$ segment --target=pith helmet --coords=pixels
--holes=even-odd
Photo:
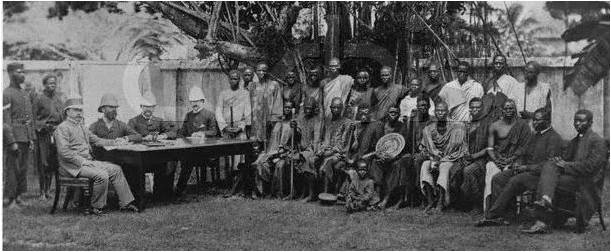
[[[189,95],[189,101],[194,101],[205,100],[205,97],[201,88],[197,87],[194,87],[190,90]]]
[[[143,98],[140,104],[140,105],[145,106],[156,106],[157,104],[156,99],[152,92],[151,91],[147,91],[143,96],[142,98]]]
[[[102,96],[99,107],[98,108],[98,112],[102,112],[101,110],[103,106],[119,107],[117,98],[112,94],[108,93],[107,93]]]

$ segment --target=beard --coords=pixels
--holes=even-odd
[[[20,84],[24,83],[25,79],[25,76],[21,75],[15,75],[17,76],[12,76],[11,81],[16,84]]]
[[[548,126],[541,124],[537,124],[539,125],[534,126],[534,129],[538,132],[545,130],[547,127]]]
[[[151,112],[153,111],[145,111],[143,112],[144,116],[149,117],[151,117],[153,113]]]
[[[117,112],[115,111],[110,111],[112,112],[108,112],[104,113],[105,117],[109,120],[114,120],[116,118],[117,114]]]

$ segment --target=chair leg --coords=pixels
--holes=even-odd
[[[90,180],[89,183],[88,187],[83,188],[83,196],[81,202],[82,207],[85,214],[89,214],[91,210],[91,195],[93,188],[93,181]]]
[[[63,206],[63,210],[66,211],[67,207],[69,202],[73,196],[74,192],[74,188],[72,187],[68,187],[66,195],[64,201]]]
[[[61,194],[61,186],[56,181],[56,187],[54,201],[50,214],[54,214],[57,208],[59,202],[59,198]]]

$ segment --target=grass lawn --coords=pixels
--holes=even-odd
[[[48,214],[52,201],[41,202],[32,198],[22,212],[4,210],[3,221],[3,246],[5,250],[312,250],[609,250],[609,231],[602,231],[595,217],[585,234],[575,234],[567,230],[557,230],[553,234],[532,236],[520,234],[517,226],[476,228],[472,224],[478,218],[462,212],[452,212],[431,216],[424,215],[420,209],[410,208],[377,212],[366,212],[348,215],[341,206],[324,207],[316,203],[304,204],[292,201],[266,200],[225,199],[218,196],[199,196],[199,201],[177,205],[154,206],[139,214],[125,213],[113,211],[105,216],[84,216],[73,211],[62,212],[52,215]],[[605,205],[605,213],[609,213],[608,200]],[[605,196],[609,198],[607,185]]]

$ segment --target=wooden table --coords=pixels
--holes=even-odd
[[[190,143],[184,139],[176,139],[172,145],[158,146],[148,146],[141,144],[137,144],[122,146],[105,147],[104,160],[120,164],[131,188],[139,208],[143,210],[145,206],[143,197],[145,192],[145,172],[154,172],[152,169],[159,166],[154,164],[162,164],[171,161],[204,161],[205,159],[225,156],[245,154],[248,158],[253,150],[253,145],[257,142],[253,140],[221,139],[219,138],[209,138],[200,143]]]

